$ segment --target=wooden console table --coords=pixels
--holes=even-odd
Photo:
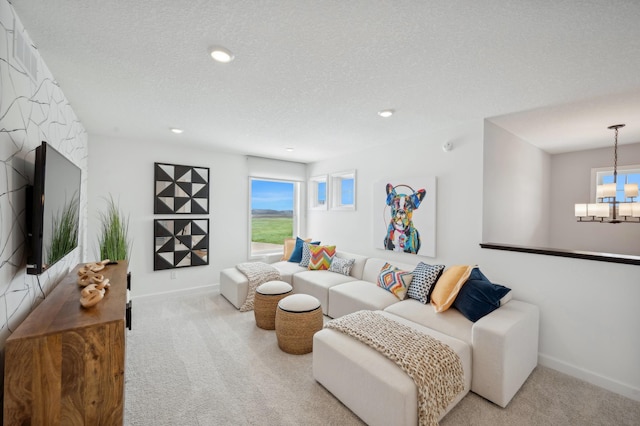
[[[101,273],[110,280],[111,285],[104,297],[96,306],[88,309],[82,308],[79,301],[81,288],[77,283],[79,265],[55,287],[53,291],[31,313],[6,341],[5,352],[4,407],[4,425],[122,425],[124,412],[125,330],[125,318],[127,278],[127,261],[121,261],[116,264],[107,266]]]

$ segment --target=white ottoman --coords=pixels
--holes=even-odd
[[[276,311],[279,301],[288,295],[292,292],[292,287],[289,283],[278,280],[264,283],[256,288],[254,300],[254,313],[256,324],[259,328],[270,330],[275,330],[275,319]]]
[[[412,379],[395,363],[374,349],[341,332],[331,329],[324,329],[314,334],[313,351],[313,377],[368,425],[410,425],[414,426],[418,424],[418,390]],[[471,349],[467,343],[388,313],[380,312],[390,318],[431,336],[449,345],[460,357],[464,372],[464,389],[447,408],[440,418],[454,407],[469,391],[471,384]]]
[[[282,351],[292,354],[305,354],[313,351],[313,337],[316,332],[322,329],[323,325],[323,316],[320,301],[316,298],[312,296],[304,294],[292,294],[280,300],[276,311],[275,326],[278,345]]]

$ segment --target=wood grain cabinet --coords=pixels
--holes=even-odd
[[[104,297],[95,307],[83,309],[79,303],[81,287],[77,285],[77,272],[79,265],[57,285],[55,289],[33,311],[6,341],[5,350],[4,394],[4,425],[123,425],[124,410],[125,332],[125,313],[127,301],[127,263],[123,260],[117,264],[107,266],[102,272],[110,281],[111,285]]]

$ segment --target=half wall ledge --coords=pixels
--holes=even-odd
[[[636,265],[640,265],[640,256],[596,252],[556,249],[541,247],[521,246],[487,242],[488,243],[480,243],[480,248],[529,253],[565,257],[616,263]]]

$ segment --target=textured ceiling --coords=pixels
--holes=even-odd
[[[105,135],[145,143],[194,144],[224,151],[309,162],[379,145],[422,140],[440,145],[444,141],[427,141],[433,130],[488,117],[514,133],[553,152],[612,144],[608,125],[621,121],[628,125],[621,132],[621,144],[640,140],[640,1],[477,1],[393,0],[305,1],[301,0],[257,1],[191,1],[17,0],[11,1],[31,38],[90,135]],[[235,60],[228,64],[215,63],[207,54],[211,45],[223,45],[235,53]],[[395,108],[396,114],[388,119],[379,118],[377,110]],[[182,136],[169,133],[169,127],[184,128]]]

